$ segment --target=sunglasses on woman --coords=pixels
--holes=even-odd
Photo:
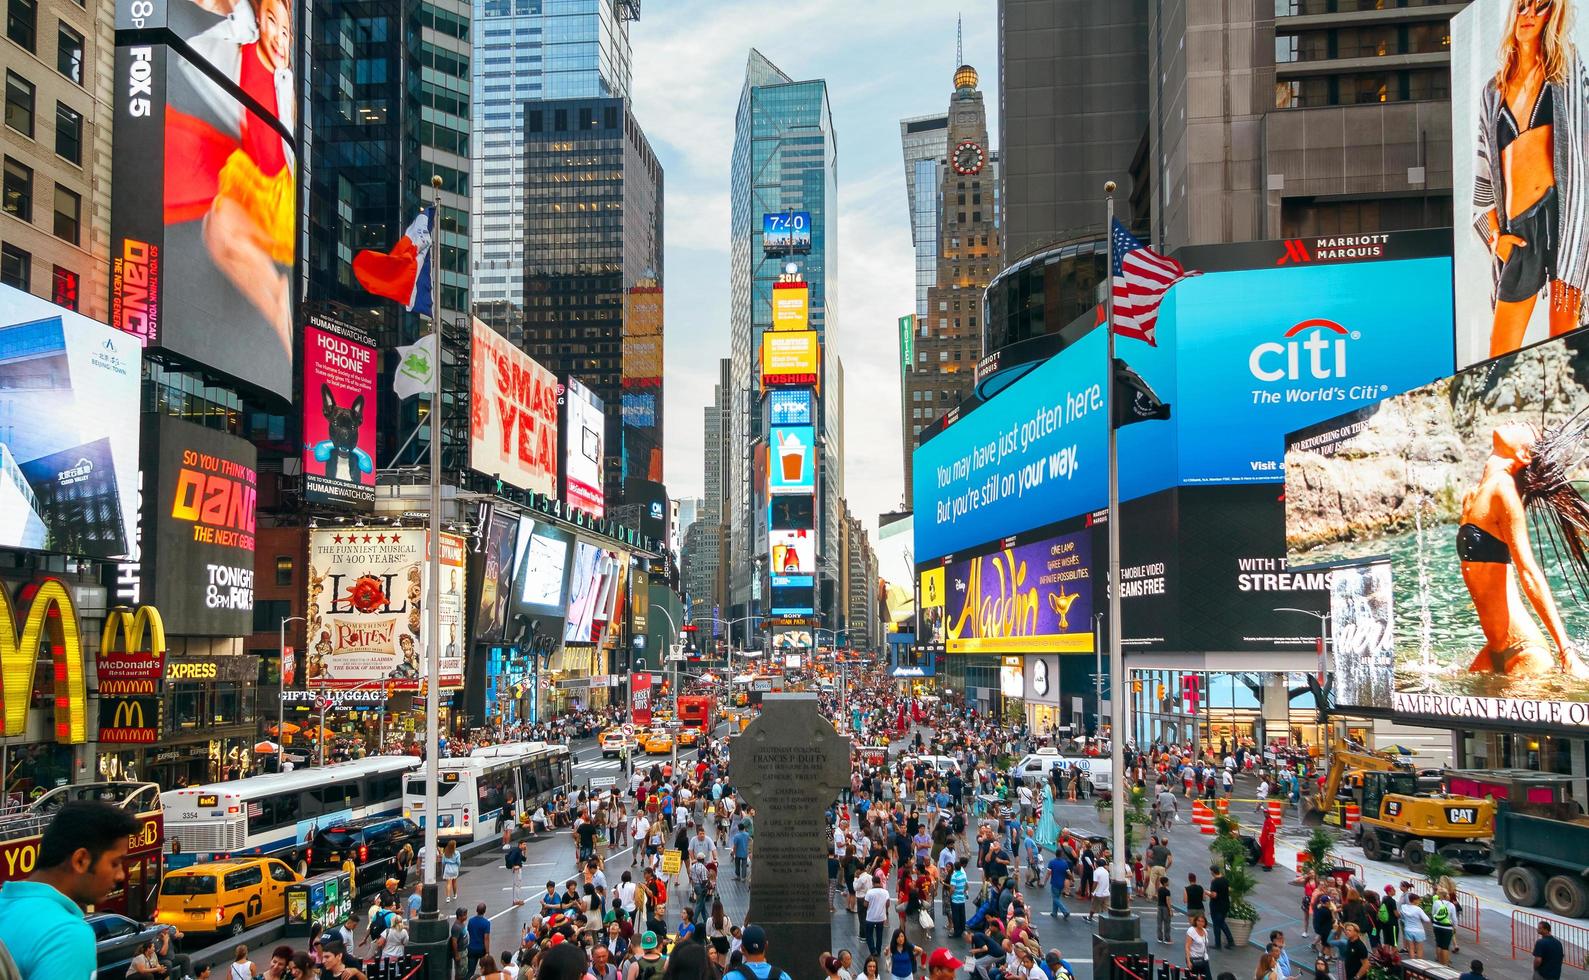
[[[1554,4],[1555,0],[1521,0],[1517,5],[1516,11],[1520,16],[1531,12],[1536,15],[1546,14]]]

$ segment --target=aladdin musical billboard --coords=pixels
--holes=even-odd
[[[269,106],[291,105],[291,66],[282,44],[238,41],[248,17],[234,10],[235,20],[221,17],[207,38],[233,50],[230,60],[246,70],[243,90],[227,90],[173,46],[143,43],[116,48],[114,182],[111,228],[111,325],[146,342],[284,399],[292,396],[294,363],[291,278],[296,246],[296,161],[291,128],[261,114],[262,97],[287,85],[279,101],[272,95]],[[266,20],[273,22],[283,8],[266,3]],[[146,0],[123,0],[123,8],[141,7]],[[171,9],[192,7],[184,0],[172,0]],[[239,91],[255,96],[245,103]]]
[[[421,528],[323,528],[311,531],[308,606],[308,649],[306,680],[308,689],[348,687],[388,680],[395,691],[418,691],[427,672],[429,617],[425,604],[428,585],[427,531]],[[440,687],[447,690],[463,686],[467,543],[457,535],[441,535],[441,617]]]
[[[307,502],[338,505],[367,510],[373,508],[375,478],[377,353],[372,339],[348,324],[330,317],[313,316],[304,331],[304,392],[302,417],[304,497]]]
[[[948,653],[1090,653],[1095,651],[1093,624],[1092,530],[1086,528],[1025,543],[1016,543],[952,562],[946,569],[945,647]]]
[[[139,343],[96,321],[8,286],[0,286],[0,546],[104,558],[126,557],[134,551],[139,491],[139,389],[142,353]]]

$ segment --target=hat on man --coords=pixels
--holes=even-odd
[[[648,930],[642,934],[640,941],[640,945],[642,949],[647,951],[656,949],[660,943],[657,934],[653,931]]]
[[[767,935],[764,929],[758,925],[747,925],[743,931],[741,941],[742,948],[748,954],[758,954],[765,953],[767,946]]]
[[[938,947],[930,955],[928,961],[928,969],[945,969],[960,970],[964,965],[963,961],[955,957],[947,948]]]

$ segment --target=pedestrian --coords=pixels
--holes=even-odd
[[[1436,950],[1437,961],[1443,965],[1449,965],[1455,936],[1456,906],[1437,890],[1434,895],[1429,913]]]
[[[347,948],[338,939],[328,939],[320,945],[320,974],[328,980],[370,980],[365,975],[363,970],[358,969],[350,963]]]
[[[474,916],[470,917],[466,923],[467,941],[467,960],[464,977],[473,976],[480,960],[488,952],[491,932],[491,920],[486,916],[487,904],[482,902],[477,904]]]
[[[77,980],[94,975],[97,968],[96,936],[84,919],[82,907],[101,904],[125,879],[122,863],[130,839],[141,826],[133,814],[104,802],[69,802],[58,810],[39,841],[33,871],[26,879],[10,881],[0,893],[0,941],[16,963],[21,975],[32,980]]]
[[[1157,918],[1157,940],[1162,945],[1169,945],[1173,942],[1172,933],[1173,911],[1171,904],[1172,893],[1167,877],[1160,876],[1156,881],[1154,888],[1154,896]]]
[[[1560,980],[1564,956],[1564,948],[1561,942],[1552,935],[1552,927],[1549,921],[1540,921],[1536,928],[1538,938],[1531,951],[1533,966],[1532,980]]]
[[[1225,945],[1234,949],[1235,942],[1227,923],[1227,918],[1230,908],[1230,896],[1228,879],[1224,876],[1222,868],[1216,865],[1211,868],[1212,876],[1208,888],[1209,913],[1212,921],[1213,949],[1218,950],[1222,948],[1221,939],[1225,939]]]
[[[1470,963],[1470,969],[1459,976],[1458,980],[1487,980],[1484,971],[1484,963],[1478,959],[1473,959]]]
[[[1088,921],[1095,921],[1097,916],[1103,914],[1107,909],[1110,898],[1110,875],[1107,862],[1099,859],[1092,871],[1091,894],[1091,903],[1088,917]]]
[[[865,894],[865,940],[874,957],[882,955],[884,925],[887,921],[890,899],[889,892],[879,877],[874,880],[872,886]]]
[[[409,941],[409,934],[405,920],[400,916],[395,915],[390,918],[388,926],[382,934],[377,946],[379,958],[386,960],[400,960],[406,955],[406,948]]]
[[[1344,967],[1343,980],[1362,980],[1367,974],[1369,966],[1369,949],[1356,922],[1348,922],[1345,926],[1345,948],[1343,952]]]
[[[1204,980],[1212,980],[1209,966],[1207,921],[1201,913],[1189,915],[1189,924],[1183,944],[1186,966],[1193,976],[1200,977]]]
[[[441,847],[441,866],[442,878],[445,884],[445,900],[450,901],[458,899],[458,880],[461,874],[461,857],[457,850],[457,843],[455,839],[450,839]]]
[[[259,974],[259,970],[248,957],[248,947],[239,943],[237,948],[232,951],[232,962],[226,969],[227,980],[252,980]],[[130,970],[127,975],[132,976]]]
[[[1411,893],[1406,893],[1399,906],[1399,913],[1403,942],[1403,949],[1414,958],[1422,958],[1424,953],[1424,944],[1428,937],[1428,932],[1432,925],[1430,918],[1421,907],[1418,895]]]

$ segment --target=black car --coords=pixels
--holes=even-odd
[[[414,821],[400,817],[373,817],[335,823],[319,829],[311,839],[308,860],[310,874],[339,869],[350,855],[357,868],[356,880],[359,892],[368,891],[380,887],[388,877],[404,878],[397,871],[396,859],[406,843],[416,854],[423,844],[423,831]]]
[[[119,977],[126,973],[128,966],[145,942],[154,941],[158,950],[161,927],[153,924],[145,925],[120,914],[110,913],[95,913],[85,918],[95,933],[98,974],[104,977]]]

